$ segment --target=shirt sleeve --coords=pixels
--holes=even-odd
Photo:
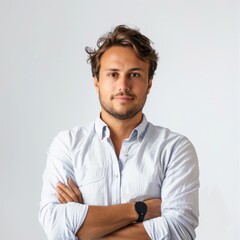
[[[165,171],[165,177],[162,185],[161,194],[162,201],[161,210],[161,217],[160,217],[143,222],[145,229],[152,240],[191,240],[196,238],[195,229],[198,225],[199,209],[198,203],[199,181],[199,169],[197,156],[194,148],[190,141],[183,136],[172,150],[167,167]]]
[[[56,240],[64,239],[68,240],[77,239],[75,235],[81,226],[85,219],[89,206],[73,202],[70,202],[66,204],[61,204],[58,200],[56,196],[56,184],[59,182],[65,183],[67,186],[67,179],[70,178],[75,182],[74,170],[71,157],[71,153],[70,148],[71,144],[70,139],[71,141],[68,131],[64,131],[57,136],[52,143],[48,151],[47,164],[43,176],[43,183],[40,206],[39,217],[39,221],[43,228],[48,238]]]

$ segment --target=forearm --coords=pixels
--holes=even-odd
[[[136,234],[141,234],[143,238],[141,239],[149,239],[143,225],[141,224],[132,224],[138,219],[138,215],[135,209],[135,205],[134,201],[129,203],[109,206],[89,206],[88,212],[84,222],[81,227],[77,233],[77,237],[82,240],[91,240],[98,239],[105,236],[109,235],[108,238],[115,236],[120,238],[123,234],[129,237],[125,239],[130,239],[138,235]],[[151,199],[144,202],[147,206],[148,210],[145,216],[144,220],[155,218],[161,215],[161,199]],[[129,228],[123,228],[129,225]],[[135,229],[138,232],[134,233]]]
[[[77,237],[82,240],[91,240],[98,239],[113,232],[126,226],[133,223],[138,217],[138,216],[134,209],[134,203],[127,203],[125,204],[121,204],[109,206],[89,206],[88,212],[85,220],[81,227],[77,233]]]
[[[99,239],[97,240],[123,240],[121,239],[128,240],[136,239],[141,240],[150,240],[150,238],[147,233],[142,223],[137,223],[139,224],[133,224],[118,230],[106,236]]]
[[[82,240],[91,240],[98,239],[105,236],[109,235],[108,237],[112,236],[114,231],[114,236],[122,236],[122,234],[127,235],[133,233],[134,229],[138,229],[137,234],[141,234],[144,239],[148,239],[146,233],[142,224],[135,224],[135,227],[127,228],[124,229],[125,226],[132,225],[139,217],[139,203],[138,206],[138,210],[135,210],[135,202],[129,202],[131,203],[120,204],[108,206],[88,206],[88,211],[84,221],[81,225],[79,229],[76,234],[77,237]],[[82,197],[78,187],[69,179],[69,187],[64,184],[59,183],[57,187],[58,197],[59,201],[63,204],[70,202],[82,203]],[[161,215],[161,199],[156,198],[154,199],[150,199],[145,201],[147,211],[144,217],[145,220],[155,218]],[[121,229],[121,231],[117,231]]]

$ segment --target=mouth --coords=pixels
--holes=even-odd
[[[118,102],[125,103],[132,101],[133,101],[134,97],[129,95],[122,95],[118,94],[120,95],[115,95],[113,98],[113,100],[117,100]]]

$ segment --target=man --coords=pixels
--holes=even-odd
[[[77,127],[69,131],[63,131],[54,140],[49,150],[47,164],[43,177],[43,184],[41,204],[39,219],[49,239],[139,239],[156,239],[186,240],[195,238],[195,229],[198,224],[198,200],[199,178],[197,157],[193,146],[186,137],[172,132],[168,129],[152,125],[142,112],[147,96],[152,86],[153,76],[157,66],[157,55],[149,39],[137,30],[120,25],[111,32],[99,39],[96,51],[86,47],[91,64],[95,87],[101,104],[101,113],[94,123],[86,127]]]

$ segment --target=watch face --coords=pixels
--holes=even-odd
[[[143,202],[136,202],[135,207],[136,211],[140,214],[143,213],[144,215],[147,211],[147,205]]]

